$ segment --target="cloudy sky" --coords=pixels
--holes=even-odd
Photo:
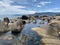
[[[9,14],[32,14],[36,12],[60,12],[60,0],[0,0],[0,14],[2,15],[6,14],[4,15]]]

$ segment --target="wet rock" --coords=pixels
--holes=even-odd
[[[41,21],[40,24],[44,24],[44,21]]]
[[[32,20],[32,21],[35,25],[37,22],[36,20]]]

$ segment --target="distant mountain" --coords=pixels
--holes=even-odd
[[[39,12],[41,13],[36,13],[32,15],[48,15],[52,16],[58,14],[60,14],[60,12]]]
[[[38,16],[42,15],[46,15],[53,16],[59,14],[60,14],[60,12],[40,12],[40,13],[28,14],[21,14],[23,15],[19,14],[15,14],[12,16],[18,16],[27,15],[31,15],[35,16],[38,15]]]

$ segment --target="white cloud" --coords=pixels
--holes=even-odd
[[[27,8],[24,6],[13,6],[13,8],[17,8],[18,9],[23,8]]]
[[[18,3],[19,4],[28,4],[28,0],[11,0]]]
[[[41,12],[60,12],[60,9],[56,8],[52,8],[54,9],[49,9],[38,11]]]
[[[37,2],[37,0],[32,0],[35,2]]]
[[[58,7],[52,9],[56,10],[60,10],[60,8],[56,8]]]
[[[44,1],[45,2],[40,2],[37,6],[37,7],[41,7],[51,3],[52,2],[48,2]]]
[[[43,7],[41,5],[37,5],[37,7]]]
[[[6,14],[4,15],[11,14],[31,14],[36,12],[34,11],[28,10],[24,10],[20,8],[27,8],[24,6],[13,6],[10,4],[14,1],[8,0],[2,0],[4,1],[0,1],[0,14],[2,15]]]
[[[47,4],[50,4],[52,2],[48,2],[44,1],[46,2],[40,2],[39,4],[43,5],[43,6]]]

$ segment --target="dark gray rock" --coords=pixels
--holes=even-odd
[[[3,19],[5,24],[8,25],[9,21],[10,22],[8,17],[4,17],[4,19]]]
[[[20,18],[23,20],[27,20],[28,18],[28,17],[24,15]]]

